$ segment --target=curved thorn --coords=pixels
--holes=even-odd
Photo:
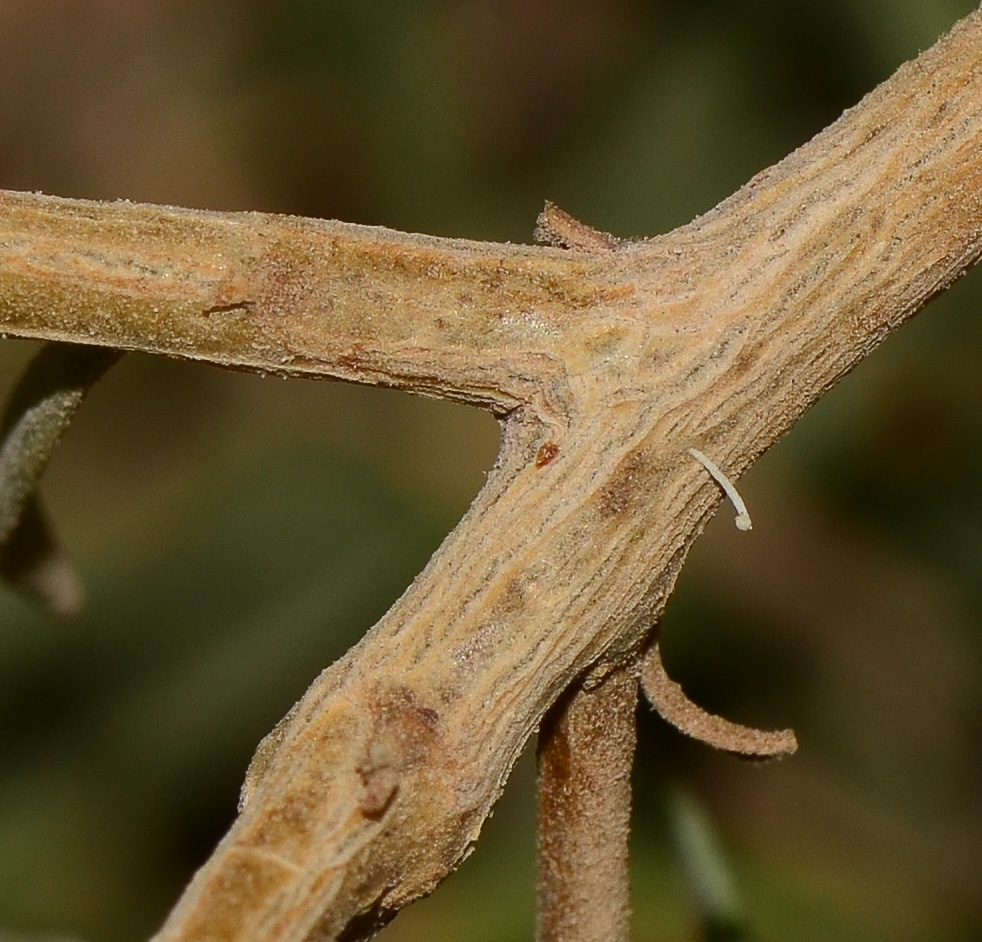
[[[643,660],[641,675],[641,686],[651,705],[663,718],[685,734],[723,751],[743,756],[758,758],[780,758],[794,753],[798,746],[793,730],[765,731],[737,724],[705,711],[687,698],[680,685],[669,679],[662,663],[657,641],[650,647]]]
[[[121,355],[120,351],[62,343],[47,343],[33,359],[11,395],[0,426],[0,578],[39,601],[52,614],[65,618],[77,613],[82,603],[81,584],[66,557],[60,552],[46,525],[36,491],[53,451],[90,388]]]

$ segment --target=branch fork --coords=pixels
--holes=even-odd
[[[345,657],[324,671],[258,751],[245,783],[241,814],[156,935],[157,942],[290,942],[367,938],[403,905],[429,892],[470,852],[517,756],[562,693],[589,674],[597,683],[641,658],[690,547],[722,498],[688,451],[700,448],[737,478],[825,392],[891,331],[978,260],[982,244],[982,19],[977,12],[811,141],[693,223],[654,239],[621,242],[547,205],[537,229],[546,246],[502,245],[427,237],[325,221],[56,199],[35,194],[0,193],[0,334],[194,358],[237,369],[373,383],[481,405],[502,418],[501,458],[471,508],[409,590]],[[746,734],[694,714],[662,671],[654,647],[640,679],[666,717],[724,747],[783,753],[792,747],[787,734]]]

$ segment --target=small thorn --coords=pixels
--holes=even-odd
[[[597,230],[581,222],[548,200],[537,220],[535,232],[535,241],[561,248],[594,252],[612,252],[618,249],[623,241],[610,234]]]

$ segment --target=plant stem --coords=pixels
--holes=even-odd
[[[649,241],[621,242],[547,212],[542,235],[567,249],[470,243],[318,221],[248,214],[221,214],[0,193],[0,333],[198,358],[229,367],[377,383],[485,406],[503,418],[502,455],[470,510],[409,590],[351,652],[323,673],[259,750],[247,776],[240,816],[160,929],[158,942],[280,942],[367,938],[403,905],[430,892],[470,852],[513,764],[557,697],[577,678],[610,670],[641,650],[721,493],[688,451],[695,447],[735,480],[814,403],[900,324],[975,263],[982,251],[982,12],[976,12],[820,134],[694,222]]]
[[[538,756],[539,778],[538,803],[539,838],[538,942],[628,942],[630,916],[628,850],[631,798],[631,772],[636,742],[637,670],[633,667],[611,671],[593,690],[578,682],[548,711],[540,730]]]

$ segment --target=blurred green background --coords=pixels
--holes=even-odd
[[[317,215],[445,235],[527,242],[544,198],[619,236],[653,234],[684,223],[811,136],[975,6],[971,0],[345,0],[285,0],[279,3],[160,0],[8,0],[0,5],[0,187],[75,196]],[[90,591],[86,615],[69,626],[49,623],[7,591],[0,591],[0,939],[55,936],[107,942],[147,938],[229,823],[251,749],[321,669],[345,650],[403,590],[478,490],[497,450],[496,424],[480,412],[376,390],[235,374],[131,354],[95,390],[51,466],[44,496]],[[753,535],[737,534],[724,510],[697,546],[663,625],[667,667],[700,703],[736,720],[797,728],[800,754],[778,765],[754,767],[682,739],[642,708],[633,851],[637,940],[976,940],[982,937],[982,332],[980,275],[960,283],[858,369],[747,475],[740,486],[755,516]],[[530,939],[534,910],[533,763],[524,757],[475,855],[435,895],[404,912],[382,936],[385,942]],[[678,848],[680,808],[711,824],[740,901],[740,926],[707,926]],[[36,348],[23,341],[0,343],[0,393],[6,392]]]

